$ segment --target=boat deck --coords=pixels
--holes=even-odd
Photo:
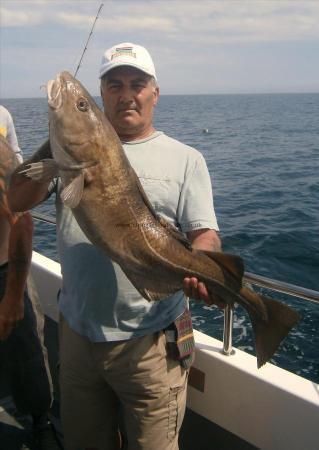
[[[11,396],[0,398],[0,450],[37,450],[36,446],[33,439],[32,430],[32,418],[28,415],[20,414],[16,409]],[[61,444],[62,446],[62,436],[60,423],[57,417],[57,408],[55,403],[49,416],[51,421],[54,425]]]
[[[187,410],[180,437],[180,450],[209,450],[222,448],[224,450],[253,450],[257,448],[253,446],[199,416],[190,410]],[[0,404],[0,450],[37,450],[32,437],[32,419],[28,416],[19,414],[16,410],[10,396],[1,399]],[[60,424],[57,418],[53,414],[49,417],[59,431]],[[62,445],[62,435],[59,434],[61,441]]]
[[[180,450],[211,450],[215,449],[232,450],[254,450],[257,448],[191,410],[187,409],[180,436]],[[10,396],[10,392],[7,381],[0,372],[0,450],[36,450],[32,437],[31,429],[32,423],[31,417],[19,414],[16,409]],[[44,332],[45,338],[45,344],[47,348],[49,357],[49,363],[54,385],[55,397],[55,401],[51,410],[50,418],[55,427],[62,442],[62,436],[61,425],[59,419],[59,407],[58,403],[59,393],[57,367],[58,355],[57,351],[58,347],[58,332],[56,322],[46,315]]]
[[[10,397],[1,398],[0,407],[0,448],[4,450],[18,450],[26,448],[26,449],[35,450],[35,448],[32,437],[31,428],[31,419],[29,416],[19,415],[14,406]]]

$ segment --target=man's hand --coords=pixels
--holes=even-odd
[[[0,304],[0,341],[6,340],[14,329],[23,318],[24,316],[24,305],[23,298],[19,301],[12,301],[5,294]]]
[[[198,302],[202,300],[207,304],[211,304],[207,290],[204,283],[200,282],[198,282],[197,278],[193,277],[191,278],[185,278],[183,282],[183,286],[184,292],[186,296],[193,299]]]
[[[197,301],[203,301],[210,306],[214,304],[221,308],[225,308],[226,304],[222,302],[217,298],[209,294],[204,283],[199,281],[194,277],[186,277],[183,282],[183,288],[185,295]],[[221,242],[219,237],[216,231],[208,229],[198,229],[187,233],[187,237],[192,244],[193,248],[202,250],[221,252]]]
[[[218,307],[223,309],[226,307],[226,303],[221,302],[220,300],[213,296],[210,296],[208,292],[204,283],[202,282],[198,282],[197,278],[193,277],[190,278],[186,277],[183,282],[183,289],[186,296],[198,302],[203,301],[209,306],[214,305],[218,306]]]

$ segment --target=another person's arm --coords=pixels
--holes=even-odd
[[[16,169],[12,175],[8,192],[8,199],[12,211],[27,211],[42,202],[48,195],[48,188],[51,180],[45,181],[35,181],[20,173],[23,170],[27,168],[28,164],[37,162],[43,159],[52,158],[49,141],[46,141],[35,154]]]
[[[3,297],[0,303],[0,341],[7,339],[12,331],[24,315],[24,293],[27,277],[31,263],[32,251],[32,246],[33,224],[31,216],[29,212],[12,217],[12,225],[9,240],[8,261],[8,265],[5,290]]]

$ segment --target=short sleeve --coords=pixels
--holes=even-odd
[[[23,161],[22,153],[20,148],[18,144],[18,141],[13,121],[11,114],[8,112],[7,134],[6,138],[9,144],[14,151],[19,162],[20,163],[24,162]]]
[[[203,156],[199,154],[186,176],[181,191],[177,214],[178,223],[182,231],[185,232],[206,228],[210,229],[219,230],[215,213],[213,201],[213,196],[211,180],[205,160]]]

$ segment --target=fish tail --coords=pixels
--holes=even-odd
[[[250,302],[253,301],[262,302],[264,307],[264,317],[256,316],[250,308],[248,311],[252,324],[255,337],[255,342],[258,368],[265,364],[274,354],[282,341],[287,335],[293,326],[297,323],[301,316],[293,309],[283,303],[255,293],[247,287],[243,287],[240,291],[240,296]]]

